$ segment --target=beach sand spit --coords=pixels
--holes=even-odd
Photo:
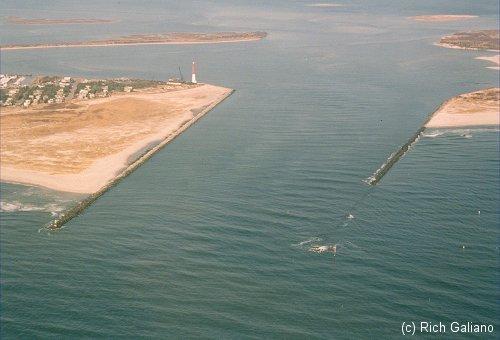
[[[464,94],[454,97],[447,101],[434,113],[432,117],[425,125],[426,128],[446,128],[461,127],[484,126],[499,126],[500,116],[500,88],[491,88]]]
[[[168,138],[173,138],[210,109],[228,96],[233,91],[227,88],[204,84],[176,91],[165,91],[157,88],[138,92],[119,94],[110,97],[91,100],[73,101],[68,103],[29,109],[11,108],[2,109],[0,129],[0,151],[1,163],[0,180],[4,181],[41,186],[61,191],[81,193],[94,193],[118,175],[132,162],[134,155],[150,148]]]
[[[487,68],[496,70],[500,70],[500,55],[496,55],[494,56],[488,56],[476,57],[475,59],[488,61],[493,63],[497,65],[498,66],[488,66]]]

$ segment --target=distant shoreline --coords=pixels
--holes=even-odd
[[[172,45],[195,44],[235,43],[237,42],[256,41],[260,40],[267,36],[267,32],[251,32],[249,33],[216,33],[210,34],[188,33],[173,33],[161,35],[142,35],[130,36],[113,39],[76,42],[49,43],[45,44],[27,45],[10,45],[0,46],[0,50],[14,50],[37,49],[60,48],[89,47],[103,47],[116,46],[139,45]]]
[[[409,19],[420,22],[426,22],[430,23],[437,22],[451,22],[456,21],[467,20],[479,17],[475,15],[461,15],[445,14],[442,14],[438,15],[422,15],[406,17]]]
[[[433,45],[446,48],[453,49],[467,50],[474,51],[483,51],[496,52],[500,52],[500,50],[496,49],[485,49],[481,48],[465,47],[458,46],[451,44],[446,43],[442,43],[438,42],[440,43],[433,43]]]
[[[498,52],[500,49],[500,31],[495,29],[484,30],[461,32],[457,32],[451,35],[443,36],[436,45],[441,47],[470,50],[485,50]]]
[[[59,19],[39,18],[31,18],[33,19],[19,17],[15,16],[9,16],[6,20],[9,24],[26,25],[53,25],[76,24],[100,24],[111,23],[116,22],[116,20],[106,19],[84,18]]]

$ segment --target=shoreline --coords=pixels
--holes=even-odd
[[[129,174],[171,141],[181,134],[202,117],[232,94],[234,90],[227,88],[220,88],[225,90],[214,101],[195,114],[191,111],[185,112],[174,121],[167,122],[160,132],[151,134],[118,152],[95,160],[90,167],[78,173],[70,174],[52,174],[45,172],[19,169],[7,166],[0,166],[1,182],[43,187],[58,191],[93,195],[112,185]],[[130,164],[130,159],[133,155],[135,160]]]
[[[117,22],[118,20],[109,19],[87,18],[58,19],[44,18],[26,18],[15,16],[9,16],[5,19],[7,23],[15,25],[59,25],[88,24],[107,24]]]
[[[263,38],[255,37],[256,38],[240,39],[229,40],[209,41],[182,41],[176,42],[172,41],[160,42],[144,42],[122,43],[105,43],[91,44],[87,43],[77,44],[49,44],[45,45],[23,46],[12,46],[0,47],[0,51],[13,50],[41,49],[62,48],[94,47],[126,46],[143,45],[177,45],[200,44],[211,44],[228,43],[251,42],[260,40]]]
[[[500,52],[500,50],[490,49],[472,48],[462,47],[450,44],[444,43],[436,42],[432,44],[435,46],[442,47],[452,49],[466,50],[475,51],[483,51],[496,52]]]

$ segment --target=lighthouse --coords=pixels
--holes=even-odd
[[[192,63],[192,75],[191,82],[195,84],[197,83],[196,76],[196,65],[194,61]]]

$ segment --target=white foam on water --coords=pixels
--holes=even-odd
[[[15,201],[11,202],[0,201],[0,210],[3,211],[7,212],[24,211],[42,211],[43,209],[42,207],[38,207],[30,204],[23,204],[19,202]]]
[[[311,238],[306,240],[298,243],[297,244],[293,244],[293,246],[298,246],[300,247],[314,242],[318,242],[322,241],[322,239],[318,237],[313,237]]]
[[[444,137],[453,136],[457,136],[467,138],[472,138],[474,133],[493,132],[500,132],[500,129],[495,128],[482,127],[484,128],[465,128],[447,129],[439,130],[441,129],[434,130],[430,129],[421,135],[426,138],[434,138],[443,136]]]
[[[424,133],[423,132],[422,137],[429,138],[435,138],[440,136],[444,134],[444,132],[438,131],[434,131],[436,132],[428,133]]]
[[[33,204],[23,203],[16,201],[6,202],[8,201],[0,201],[0,211],[5,212],[27,212],[40,211],[49,212],[53,215],[57,215],[58,212],[63,211],[64,207],[54,203],[45,205],[39,206]]]
[[[309,248],[308,250],[309,252],[320,253],[331,253],[336,254],[337,250],[337,244],[333,244],[335,245],[315,245]]]
[[[370,176],[364,180],[362,181],[365,183],[371,185],[376,179],[378,175],[387,165],[390,161],[396,154],[398,152],[393,152],[379,168]]]

